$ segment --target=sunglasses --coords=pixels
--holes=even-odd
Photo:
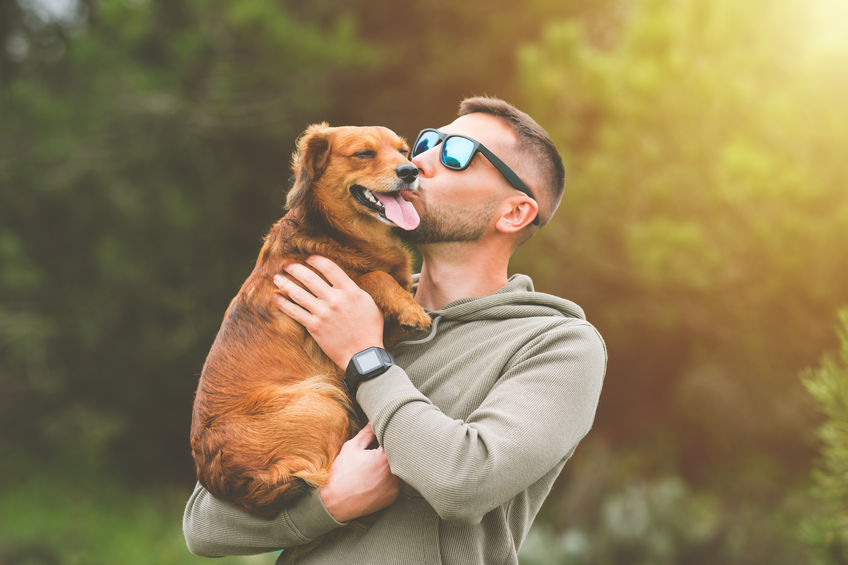
[[[428,129],[421,130],[413,146],[411,158],[417,156],[441,143],[440,162],[448,169],[459,171],[465,170],[469,165],[477,152],[481,153],[500,173],[513,187],[535,200],[536,199],[530,190],[514,171],[492,152],[479,142],[465,136],[442,133],[434,129]],[[537,214],[532,223],[538,225],[539,221]]]

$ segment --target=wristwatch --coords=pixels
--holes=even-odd
[[[358,388],[361,383],[374,378],[382,374],[396,363],[392,355],[384,349],[374,346],[363,350],[355,354],[352,358],[346,370],[343,380],[346,387],[350,394],[355,397]]]

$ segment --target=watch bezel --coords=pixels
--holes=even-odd
[[[355,396],[358,386],[363,382],[374,378],[386,372],[391,366],[395,365],[395,360],[389,351],[377,346],[372,346],[358,352],[352,356],[345,373],[343,381],[347,389],[352,396]],[[380,363],[377,367],[365,373],[360,372],[356,360],[372,351],[376,352]]]

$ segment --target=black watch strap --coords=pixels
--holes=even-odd
[[[346,370],[344,378],[344,383],[350,394],[354,397],[360,384],[365,381],[372,379],[386,372],[391,366],[395,365],[395,361],[392,355],[384,349],[375,346],[363,350],[355,354],[352,358]]]

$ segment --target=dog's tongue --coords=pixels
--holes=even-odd
[[[408,201],[403,199],[399,193],[383,193],[373,192],[374,196],[383,204],[385,210],[385,214],[388,219],[399,227],[407,231],[415,229],[420,224],[420,219],[412,204]]]

